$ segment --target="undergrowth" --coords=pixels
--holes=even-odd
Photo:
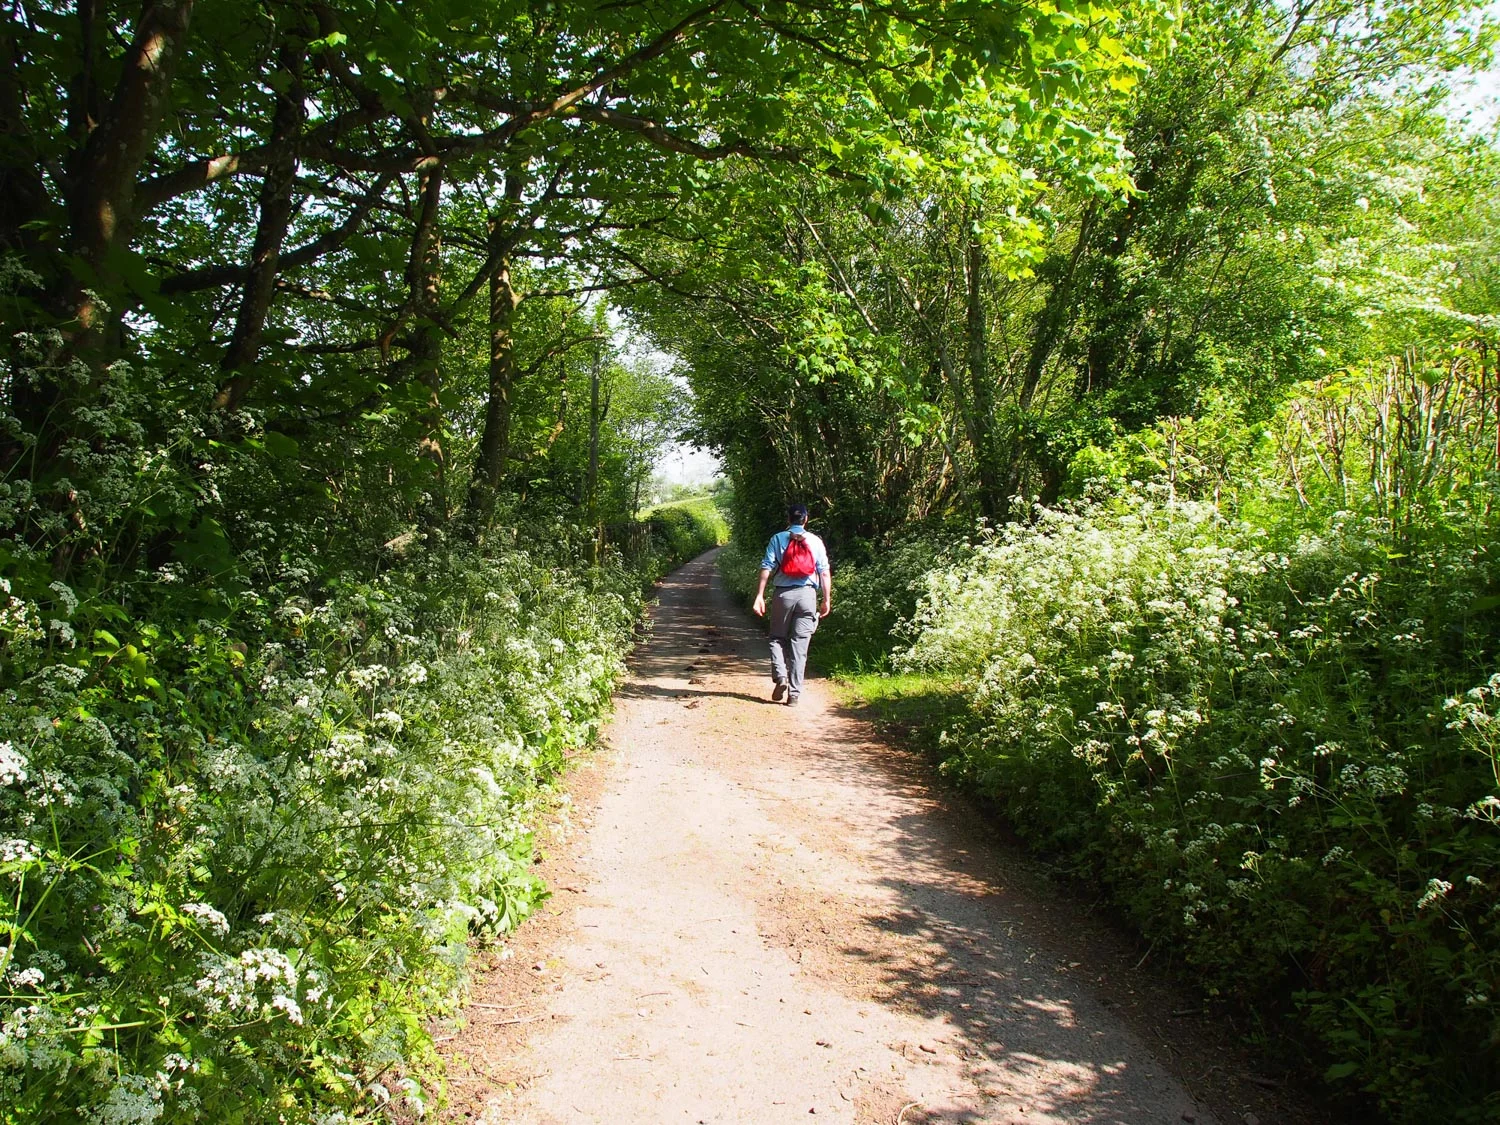
[[[719,540],[717,513],[688,506],[651,522],[643,554],[588,565],[588,538],[579,527],[519,519],[482,552],[435,543],[384,556],[366,573],[309,560],[208,578],[187,565],[53,582],[46,561],[11,543],[0,593],[0,927],[0,1121],[335,1121],[429,1108],[442,1085],[426,1022],[461,999],[470,944],[509,932],[546,892],[531,873],[533,801],[573,747],[589,744],[606,709],[651,578]]]
[[[1031,522],[979,534],[966,552],[932,566],[921,563],[937,549],[912,542],[850,577],[835,603],[855,624],[890,614],[890,590],[920,591],[912,612],[899,614],[884,649],[901,678],[853,677],[854,690],[887,706],[931,677],[959,680],[967,706],[940,718],[942,771],[988,798],[1031,845],[1077,876],[1103,883],[1143,936],[1214,996],[1277,1026],[1333,1088],[1397,1121],[1500,1121],[1500,1006],[1500,566],[1489,407],[1476,395],[1466,416],[1465,388],[1350,379],[1306,389],[1269,429],[1240,443],[1249,451],[1228,479],[1204,470],[1222,446],[1196,451],[1194,424],[1179,420],[1089,460],[1140,475],[1092,480],[1092,499],[1036,512]],[[1391,416],[1417,420],[1434,403],[1425,445],[1398,445],[1373,429]],[[1337,411],[1337,449],[1301,420]],[[857,624],[849,633],[868,644],[877,632]]]

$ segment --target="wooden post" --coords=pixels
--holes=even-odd
[[[586,485],[587,514],[590,526],[593,530],[593,540],[591,552],[591,562],[597,566],[600,560],[602,543],[602,528],[600,524],[597,492],[601,417],[600,404],[602,345],[596,346],[594,361],[591,369],[589,451]]]

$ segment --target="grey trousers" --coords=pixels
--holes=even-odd
[[[770,649],[773,680],[777,683],[787,683],[791,697],[801,694],[810,639],[818,625],[817,604],[818,590],[815,586],[804,586],[776,588],[770,606]]]

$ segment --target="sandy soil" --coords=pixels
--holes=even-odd
[[[811,680],[798,708],[770,704],[763,632],[723,595],[710,554],[663,582],[652,635],[640,646],[602,752],[575,772],[569,804],[551,828],[544,871],[556,896],[540,916],[527,923],[479,977],[464,1027],[446,1043],[451,1086],[447,1120],[546,1124],[599,1122],[1108,1123],[1279,1121],[1273,1086],[1230,1057],[1207,1065],[1191,1045],[1199,1030],[1164,1008],[1180,1001],[1136,983],[1077,907],[1048,901],[1048,890],[965,809],[932,788],[930,768],[917,756],[883,744],[869,725],[837,707],[826,684]]]

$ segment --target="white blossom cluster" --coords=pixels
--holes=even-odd
[[[530,870],[530,795],[566,749],[588,741],[618,673],[637,607],[634,579],[621,572],[615,586],[517,554],[466,569],[443,593],[441,622],[423,623],[432,585],[386,577],[322,600],[309,596],[289,570],[265,601],[265,644],[246,644],[222,621],[200,620],[170,637],[128,635],[110,620],[94,666],[40,626],[50,617],[71,622],[78,640],[100,628],[84,622],[92,604],[55,588],[22,604],[35,626],[33,671],[22,688],[0,701],[0,810],[9,817],[0,847],[6,878],[39,887],[38,868],[60,881],[52,902],[79,902],[75,946],[122,965],[106,974],[93,961],[67,967],[42,948],[18,965],[0,965],[12,1001],[0,1005],[0,1102],[20,1096],[24,1074],[75,1083],[80,1119],[124,1122],[193,1117],[229,1074],[249,1071],[269,1090],[290,1058],[323,1059],[349,1114],[379,1098],[372,1077],[413,1050],[411,1011],[448,1004],[461,983],[470,935],[503,932],[525,916],[541,891]],[[110,999],[126,994],[152,1014],[141,1029],[85,1061],[74,1028],[122,1021]],[[190,713],[161,705],[144,677],[162,677],[173,660],[202,667]],[[50,850],[54,820],[65,839],[106,841],[86,868],[60,863]],[[428,1094],[413,1079],[386,1092],[405,1112],[418,1113]],[[244,696],[232,722],[212,709]],[[340,1022],[352,1001],[358,1022]]]
[[[41,856],[40,849],[30,839],[14,838],[0,838],[0,864],[22,864],[36,862]]]
[[[992,783],[1022,816],[1036,816],[1050,832],[1070,810],[1046,805],[1039,786],[1079,786],[1074,799],[1115,825],[1115,837],[1140,856],[1122,867],[1174,872],[1150,892],[1182,933],[1215,929],[1248,909],[1272,916],[1287,906],[1276,890],[1283,873],[1306,862],[1346,878],[1385,849],[1387,811],[1409,801],[1413,818],[1435,828],[1466,818],[1500,824],[1500,674],[1446,701],[1443,717],[1492,772],[1495,790],[1464,808],[1411,797],[1422,776],[1423,747],[1387,747],[1328,704],[1339,692],[1374,701],[1378,693],[1360,653],[1379,648],[1401,660],[1425,660],[1432,645],[1425,617],[1386,611],[1385,528],[1347,514],[1279,551],[1268,546],[1265,532],[1206,503],[1180,501],[1143,488],[1100,506],[1036,511],[1034,523],[987,534],[968,554],[930,570],[897,667],[960,677],[973,701],[974,714],[945,733],[949,769]],[[1423,914],[1436,914],[1460,893],[1481,896],[1488,882],[1462,869],[1431,876],[1406,901]],[[1344,833],[1315,832],[1305,857],[1287,837],[1287,817],[1307,812],[1315,825],[1329,812],[1335,809]],[[1459,574],[1484,562],[1457,549],[1446,564]]]
[[[12,582],[0,576],[0,634],[7,637],[11,645],[23,646],[43,640],[46,634],[40,609],[36,604],[13,594]]]
[[[220,937],[227,936],[230,928],[228,920],[224,914],[209,904],[196,902],[183,904],[181,908],[183,913],[198,920],[209,933]]]
[[[303,973],[286,953],[274,948],[250,948],[233,957],[205,955],[201,965],[201,974],[192,987],[203,1012],[211,1018],[223,1014],[242,1020],[271,1019],[278,1013],[299,1026],[304,1020],[302,1002],[317,1005],[326,995],[320,976],[315,972]]]
[[[16,749],[13,743],[7,740],[0,743],[0,787],[16,785],[26,781],[28,760],[23,753]]]

